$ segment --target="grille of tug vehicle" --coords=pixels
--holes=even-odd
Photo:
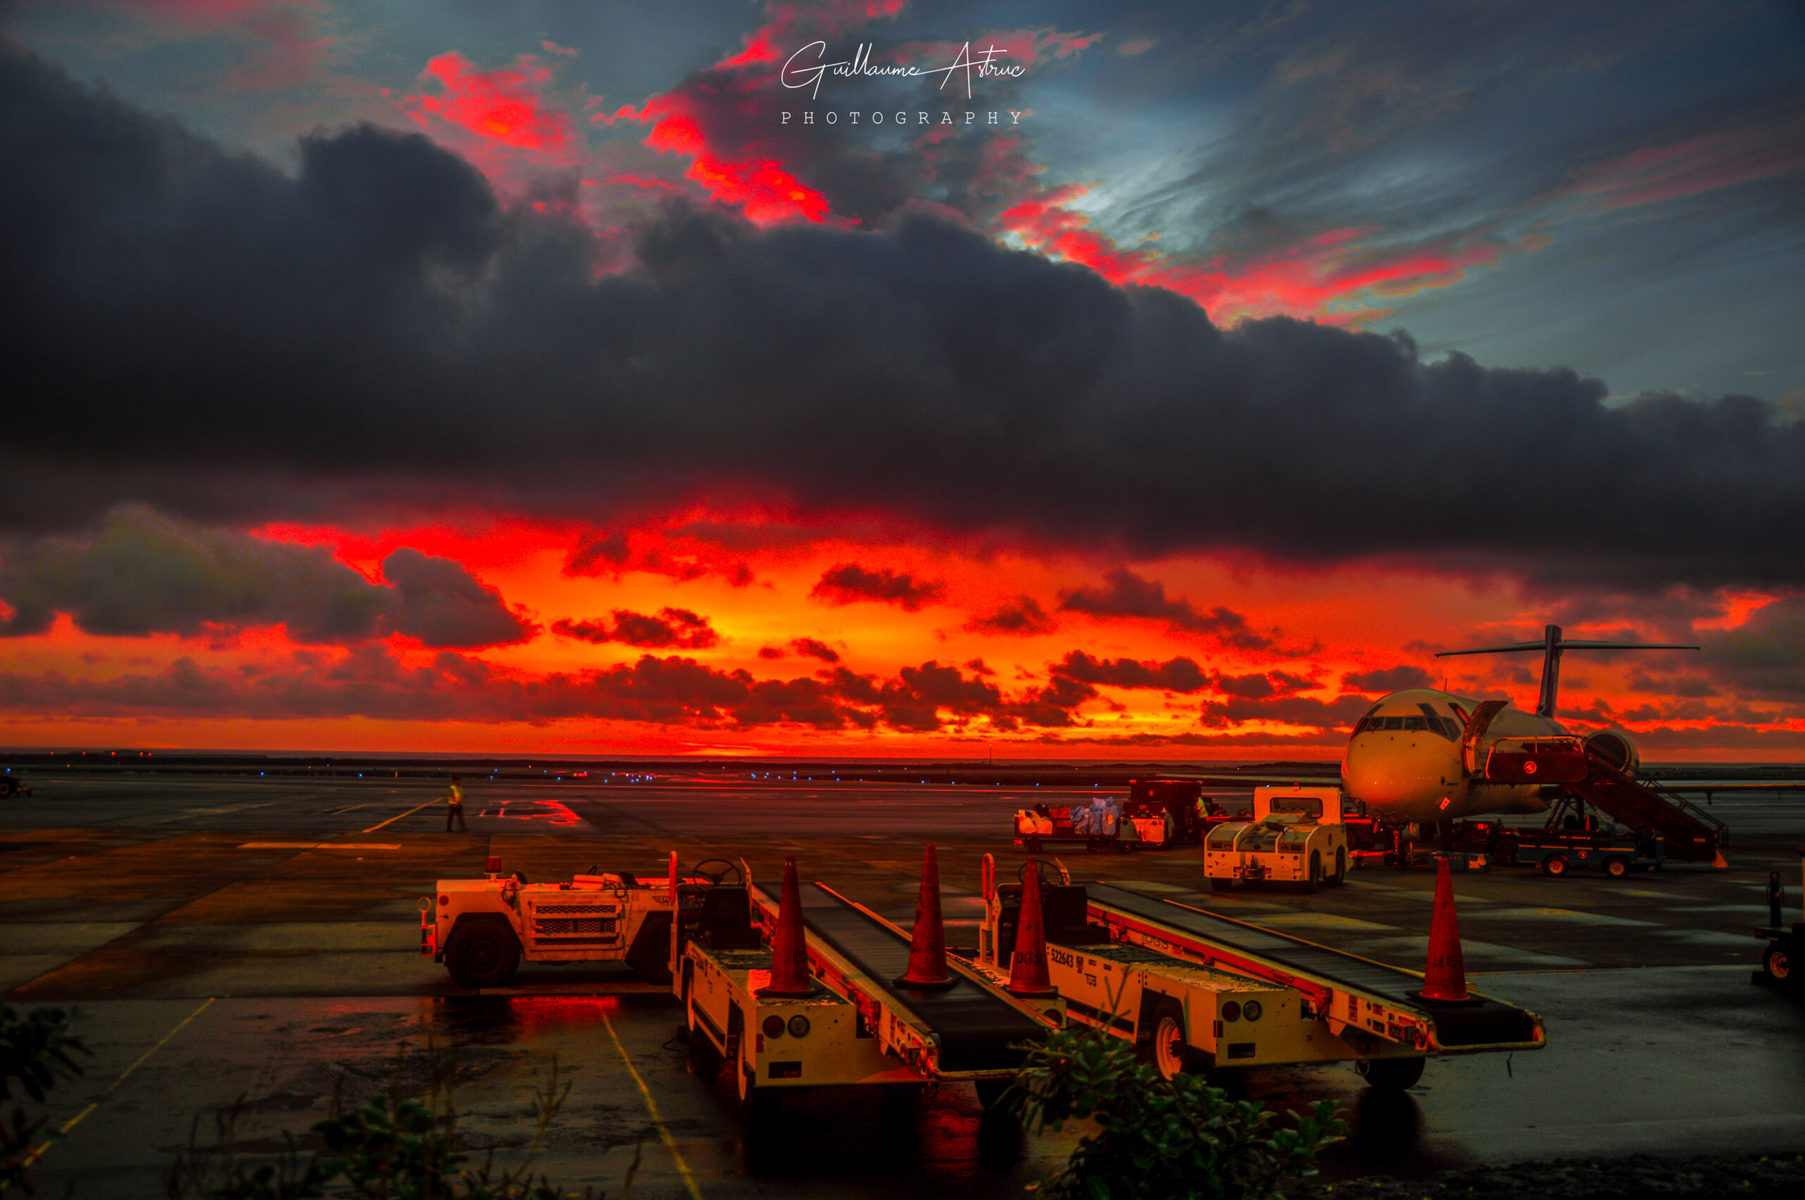
[[[534,937],[536,941],[576,942],[613,940],[617,936],[618,919],[613,916],[577,915],[610,912],[614,906],[596,904],[582,905],[549,905],[536,907],[533,914]]]

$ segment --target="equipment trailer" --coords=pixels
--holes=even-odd
[[[1541,1017],[1514,1006],[1465,992],[1464,978],[1455,986],[1224,916],[1117,885],[1093,883],[1042,885],[1049,977],[1066,1003],[1069,1017],[1135,1042],[1167,1079],[1181,1071],[1351,1061],[1371,1086],[1396,1089],[1409,1088],[1420,1078],[1427,1055],[1539,1049],[1545,1041]],[[1022,885],[994,885],[994,867],[986,863],[986,918],[980,930],[979,964],[994,972],[1007,971],[1022,899]]]
[[[1753,931],[1755,935],[1769,942],[1763,953],[1762,969],[1752,973],[1752,981],[1758,984],[1801,990],[1801,976],[1797,973],[1800,956],[1805,953],[1805,921],[1793,921],[1788,928],[1782,921],[1783,892],[1777,872],[1770,877],[1770,923]],[[1800,850],[1802,880],[1805,880],[1805,848]],[[1802,888],[1802,906],[1805,906],[1805,888]]]
[[[823,884],[797,889],[790,865],[780,902],[739,878],[679,886],[680,910],[673,929],[672,968],[693,1045],[709,1048],[730,1062],[743,1106],[766,1106],[787,1089],[865,1084],[919,1085],[934,1080],[971,1080],[988,1103],[1012,1079],[1024,1056],[1019,1046],[1063,1022],[1063,1007],[1056,998],[1018,999],[979,973],[954,963],[943,980],[919,986],[904,981],[916,964],[909,933]],[[783,927],[790,920],[804,944],[805,967],[786,971]],[[938,928],[937,875],[932,908]]]

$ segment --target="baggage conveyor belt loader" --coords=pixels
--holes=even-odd
[[[820,883],[802,890],[789,859],[779,900],[750,885],[743,865],[712,873],[699,863],[700,881],[677,884],[679,905],[672,936],[673,987],[682,1004],[693,1047],[715,1051],[730,1063],[744,1108],[766,1110],[785,1089],[851,1085],[919,1085],[938,1080],[970,1080],[988,1105],[1012,1079],[1024,1056],[1019,1046],[1063,1022],[1063,1007],[1057,997],[1017,998],[979,972],[946,960],[940,924],[937,869],[929,846],[915,936]]]
[[[1538,1049],[1545,1043],[1542,1019],[1532,1012],[1466,991],[1445,860],[1440,868],[1427,974],[1403,970],[1121,885],[1065,882],[1040,885],[1048,978],[1066,1004],[1068,1017],[1135,1042],[1166,1078],[1187,1070],[1211,1072],[1268,1065],[1351,1062],[1371,1086],[1402,1090],[1418,1082],[1427,1056]],[[1024,884],[995,884],[993,863],[985,861],[985,920],[979,931],[979,966],[996,974],[1006,971],[1024,898]],[[1026,880],[1038,879],[1037,869],[1024,868]]]

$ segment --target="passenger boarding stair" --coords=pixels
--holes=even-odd
[[[1728,865],[1721,851],[1728,843],[1727,825],[1709,813],[1653,782],[1617,767],[1597,750],[1587,747],[1589,773],[1584,780],[1565,784],[1565,789],[1626,826],[1663,836],[1665,858],[1708,863],[1720,867]]]

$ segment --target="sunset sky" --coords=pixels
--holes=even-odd
[[[1552,621],[1576,637],[1698,643],[1701,651],[1568,655],[1560,714],[1578,729],[1623,725],[1652,760],[1805,760],[1805,8],[1789,0],[1036,3],[851,0],[542,1],[19,0],[0,10],[0,342],[9,379],[0,510],[0,745],[590,755],[773,754],[1213,761],[1335,757],[1353,720],[1383,692],[1422,684],[1535,704],[1536,656],[1435,659],[1437,651],[1534,638]]]

